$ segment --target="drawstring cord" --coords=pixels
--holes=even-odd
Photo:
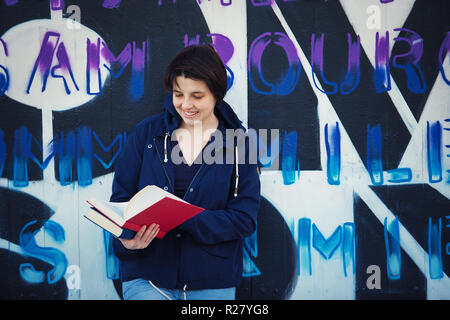
[[[149,280],[148,282],[162,295],[169,300],[173,300],[161,290]]]
[[[238,148],[236,145],[235,150],[235,176],[235,184],[234,193],[234,197],[237,197],[238,193],[239,174],[238,167]]]
[[[148,281],[153,287],[155,289],[162,295],[167,299],[170,300],[174,300],[171,298],[155,285],[149,280]],[[184,300],[187,300],[187,295],[186,291],[187,285],[186,283],[183,288],[183,292]]]
[[[169,136],[169,132],[166,132],[166,134],[164,140],[164,163],[167,163],[168,161],[168,157],[167,144],[167,140]]]

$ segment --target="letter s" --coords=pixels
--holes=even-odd
[[[39,230],[31,227],[39,221],[33,220],[25,225],[20,232],[20,245],[27,255],[36,258],[40,259],[52,265],[53,267],[47,274],[48,283],[52,284],[60,280],[65,275],[68,263],[65,254],[54,248],[37,246],[35,236]],[[24,280],[33,283],[42,283],[45,277],[44,272],[35,270],[34,266],[30,263],[25,263],[20,265],[20,273]],[[52,237],[56,241],[61,242],[65,240],[64,230],[58,223],[51,221],[46,221],[43,225],[45,229]]]

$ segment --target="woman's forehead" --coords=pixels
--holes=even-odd
[[[173,84],[173,90],[175,91],[191,93],[204,93],[208,91],[209,91],[208,87],[204,81],[203,80],[199,80],[183,77],[185,76],[177,76]]]

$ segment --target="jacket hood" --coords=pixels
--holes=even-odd
[[[245,129],[241,121],[228,103],[223,101],[215,106],[214,112],[219,119],[219,123],[220,121],[226,129],[237,129],[242,128],[245,132]],[[172,95],[173,94],[169,94],[166,98],[163,105],[164,111],[164,123],[167,131],[171,132],[179,127],[182,121],[181,117],[176,110],[173,104]]]

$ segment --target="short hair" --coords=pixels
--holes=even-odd
[[[170,62],[165,71],[163,81],[165,89],[169,92],[173,91],[173,84],[176,83],[176,77],[181,76],[195,80],[200,80],[204,81],[219,103],[222,102],[227,90],[227,74],[224,64],[214,48],[209,44],[203,45],[192,45],[185,48],[176,55],[174,59]]]

